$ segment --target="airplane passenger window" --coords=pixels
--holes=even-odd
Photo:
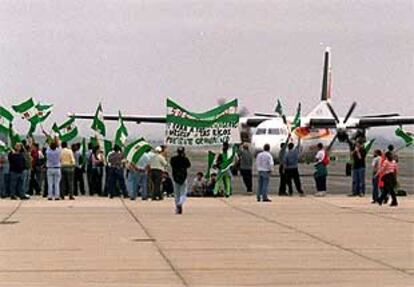
[[[257,128],[256,135],[261,135],[266,134],[266,129],[260,128],[258,130]]]
[[[277,128],[271,128],[273,129],[268,129],[268,134],[273,135],[278,135],[280,134],[280,130]]]

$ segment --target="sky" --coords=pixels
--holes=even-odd
[[[316,1],[268,1],[238,0],[160,1],[68,0],[38,1],[0,0],[0,105],[9,107],[31,97],[41,102],[54,103],[54,112],[44,126],[51,126],[55,120],[62,124],[68,112],[94,113],[98,102],[102,102],[105,113],[114,114],[121,110],[123,114],[164,115],[166,111],[166,98],[170,97],[191,110],[202,111],[212,108],[222,98],[228,99],[239,98],[239,106],[244,106],[251,112],[272,112],[277,99],[281,100],[287,112],[293,114],[299,101],[305,113],[310,112],[320,99],[323,55],[326,46],[332,47],[333,104],[340,115],[344,115],[353,101],[359,102],[354,115],[359,115],[388,112],[397,112],[403,115],[414,115],[414,1],[391,0],[349,1],[322,0]],[[127,126],[131,134],[161,139],[165,128],[161,125],[138,125],[131,123]],[[90,122],[77,121],[83,135],[91,135]],[[19,118],[15,126],[23,133],[28,129],[28,125]],[[112,135],[116,127],[116,122],[107,125]]]

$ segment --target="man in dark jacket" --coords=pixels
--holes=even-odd
[[[186,157],[185,152],[183,147],[177,148],[177,155],[171,158],[170,163],[172,170],[173,179],[174,183],[175,198],[176,212],[178,214],[182,214],[182,207],[184,203],[187,190],[187,171],[191,166],[190,160]]]
[[[23,173],[26,168],[26,161],[22,152],[22,144],[18,142],[15,146],[13,151],[9,153],[8,157],[10,169],[10,196],[12,200],[17,199],[16,194],[21,200],[30,198],[24,193],[23,187],[23,183],[24,177]]]

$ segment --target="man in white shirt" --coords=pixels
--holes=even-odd
[[[270,151],[270,147],[269,143],[264,145],[264,150],[257,155],[256,160],[256,167],[259,174],[258,184],[257,197],[257,201],[269,202],[271,201],[268,197],[268,186],[270,177],[274,164],[273,158],[269,151]]]

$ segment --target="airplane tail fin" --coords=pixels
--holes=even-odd
[[[322,85],[321,101],[327,101],[331,99],[332,93],[332,77],[331,72],[330,53],[330,47],[327,47],[325,51],[324,58],[323,78]]]
[[[330,49],[331,48],[327,47],[324,54],[324,61],[323,74],[322,87],[321,100],[319,104],[307,115],[310,117],[323,117],[332,118],[332,114],[327,106],[327,102],[331,100],[332,92],[332,79],[331,72],[330,53]]]

